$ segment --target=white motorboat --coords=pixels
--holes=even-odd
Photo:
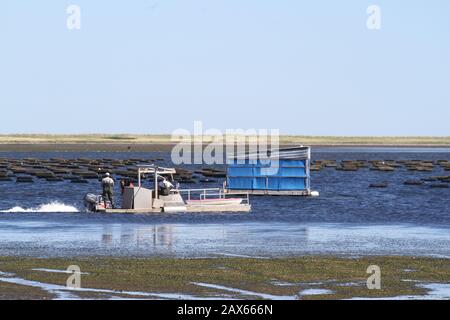
[[[151,165],[149,166],[138,166],[138,186],[125,187],[122,194],[122,208],[112,208],[111,204],[107,202],[105,207],[102,196],[91,194],[87,194],[84,199],[87,209],[94,212],[117,213],[132,213],[183,212],[249,212],[251,209],[248,192],[226,192],[222,189],[218,188],[200,189],[173,189],[168,192],[163,193],[158,190],[158,177],[171,176],[171,181],[176,171],[174,168],[164,168]],[[154,188],[150,189],[142,186],[141,179],[142,174],[154,175]],[[188,199],[184,200],[182,195]]]

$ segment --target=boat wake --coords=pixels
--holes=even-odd
[[[76,207],[64,204],[56,201],[57,202],[52,202],[47,204],[43,204],[36,207],[29,208],[25,208],[18,206],[12,208],[7,210],[0,210],[0,212],[5,213],[25,213],[29,212],[54,213],[72,213],[79,212],[79,211]]]

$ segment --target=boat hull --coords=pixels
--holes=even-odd
[[[110,214],[150,214],[168,212],[177,212],[200,213],[210,213],[227,212],[231,213],[236,212],[251,212],[251,205],[245,204],[240,204],[236,205],[230,204],[225,205],[186,205],[186,207],[179,210],[180,211],[173,210],[173,208],[169,211],[165,211],[164,208],[137,209],[107,209],[99,212]]]
[[[194,200],[187,200],[186,203],[191,206],[204,205],[212,206],[213,205],[219,206],[224,205],[238,205],[242,203],[242,199],[240,198],[232,198],[224,199],[226,198],[222,198],[218,199],[214,199]]]

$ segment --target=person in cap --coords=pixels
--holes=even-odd
[[[111,204],[112,208],[114,208],[114,180],[110,177],[110,173],[107,172],[101,182],[102,186],[103,193],[102,194],[104,202],[105,208],[106,210],[107,206],[107,202],[108,200]]]

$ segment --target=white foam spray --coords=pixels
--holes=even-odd
[[[25,208],[18,206],[12,208],[7,210],[0,210],[0,212],[7,213],[25,213],[30,212],[53,213],[72,213],[79,212],[79,211],[76,207],[64,204],[57,201],[46,204],[43,204],[36,207],[29,208]]]

